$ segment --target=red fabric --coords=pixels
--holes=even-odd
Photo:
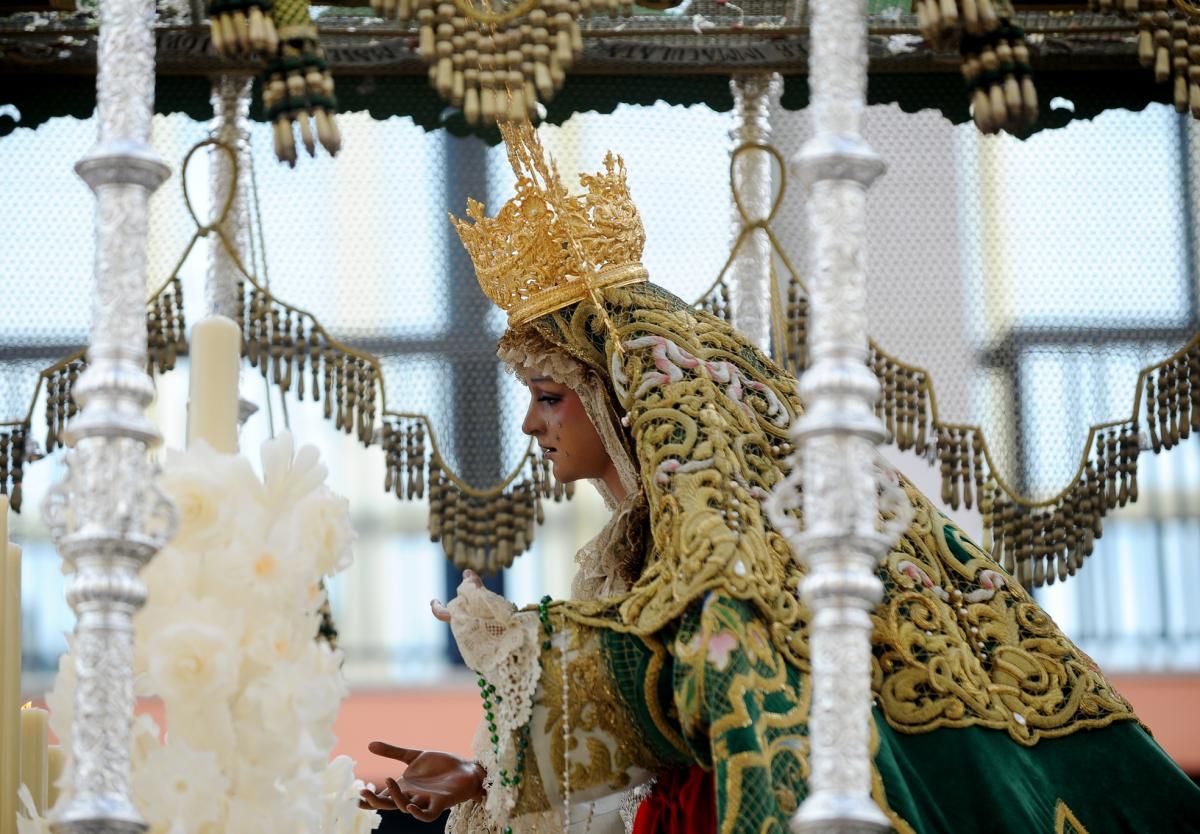
[[[633,834],[717,834],[714,783],[712,773],[698,766],[685,769],[670,770],[659,774],[650,794],[640,805],[634,823]]]

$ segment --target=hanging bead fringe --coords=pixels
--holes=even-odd
[[[731,292],[726,280],[722,276],[696,304],[698,308],[717,317],[728,323],[732,323],[732,314]]]
[[[1189,12],[1169,0],[1090,0],[1089,6],[1092,11],[1126,17],[1137,17],[1138,23],[1137,49],[1139,61],[1144,68],[1152,70],[1156,81],[1161,84],[1172,83],[1172,101],[1178,113],[1191,112],[1193,117],[1200,118],[1200,21],[1194,15],[1194,6]]]
[[[356,436],[365,446],[373,443],[378,405],[379,374],[375,365],[365,357],[345,351],[333,343],[313,317],[279,302],[261,288],[241,282],[236,313],[243,335],[242,352],[248,363],[285,394],[295,390],[298,399],[303,400],[308,396],[315,401],[323,401],[324,416],[332,421],[337,429]]]
[[[432,540],[441,543],[446,554],[456,567],[484,573],[494,572],[508,566],[531,546],[534,538],[534,527],[544,522],[543,499],[559,502],[573,495],[573,485],[561,483],[552,477],[549,462],[531,452],[526,458],[523,471],[501,491],[482,494],[469,492],[448,475],[444,464],[436,454],[430,460],[428,470],[430,511],[429,532]],[[411,426],[393,428],[389,436],[394,439],[394,447],[388,451],[389,482],[394,490],[400,488],[400,473],[408,459],[409,449],[406,441],[401,454],[399,437],[411,437]],[[424,447],[414,449],[420,460],[424,460]],[[411,464],[408,469],[410,483],[413,471]]]
[[[40,371],[40,388],[44,393],[44,453],[39,451],[28,419],[0,428],[0,446],[4,447],[0,459],[0,491],[10,495],[10,503],[14,511],[21,511],[21,488],[24,466],[63,446],[63,437],[67,424],[78,412],[72,393],[75,383],[86,368],[85,356],[82,351]],[[186,353],[185,325],[182,290],[178,277],[167,281],[147,302],[147,372],[153,375],[172,370],[179,356]]]
[[[207,5],[207,11],[213,48],[221,56],[232,59],[242,58],[257,54],[274,56],[278,45],[278,38],[272,14],[272,3],[268,0],[211,0]]]
[[[378,434],[375,430],[381,381],[375,364],[364,356],[348,352],[332,341],[313,317],[278,301],[260,287],[244,280],[240,288],[236,313],[243,335],[243,353],[248,363],[279,389],[323,403],[324,414],[339,430],[355,435],[364,445],[381,444],[385,459],[384,489],[400,500],[424,500],[427,493],[430,505],[429,531],[456,566],[489,573],[510,565],[533,541],[535,524],[543,523],[543,499],[560,501],[574,493],[571,485],[558,482],[551,474],[549,463],[530,453],[517,477],[500,489],[484,491],[469,490],[449,471],[433,445],[424,416],[383,413]]]
[[[147,314],[148,360],[147,372],[152,375],[167,372],[174,369],[177,358],[187,352],[186,329],[183,307],[182,286],[179,277],[172,277],[148,303]]]
[[[8,425],[0,434],[0,492],[9,496],[9,502],[13,512],[20,512],[23,499],[23,485],[24,469],[28,459],[27,455],[29,434],[27,425]]]
[[[916,0],[918,24],[926,40],[936,49],[948,49],[957,44],[962,57],[961,71],[967,86],[974,120],[981,132],[989,134],[1001,131],[1020,132],[1035,123],[1038,113],[1038,99],[1033,82],[1029,50],[1022,29],[1012,22],[1014,11],[1009,0]]]
[[[430,84],[442,98],[461,109],[468,124],[486,126],[506,121],[519,121],[536,117],[538,104],[550,101],[564,83],[566,72],[582,53],[583,45],[578,20],[583,15],[603,11],[612,16],[632,14],[632,0],[534,0],[517,14],[485,4],[457,3],[446,0],[371,0],[374,13],[382,17],[416,22],[419,27],[418,50],[429,67]]]
[[[1050,584],[1075,574],[1093,551],[1108,512],[1138,499],[1137,462],[1142,446],[1139,419],[1144,421],[1153,452],[1172,448],[1200,428],[1200,332],[1183,349],[1165,361],[1143,371],[1139,411],[1131,421],[1101,426],[1093,431],[1079,477],[1065,491],[1050,502],[1038,503],[1019,498],[999,482],[989,463],[983,433],[978,427],[937,424],[932,416],[932,385],[925,371],[902,363],[871,343],[867,363],[878,379],[881,392],[874,411],[886,428],[889,441],[902,451],[911,450],[940,467],[942,503],[953,509],[978,507],[983,521],[983,547],[1027,588]],[[807,295],[797,279],[789,282],[784,315],[784,366],[798,375],[806,365]],[[713,300],[717,287],[698,305],[711,311],[720,307]]]

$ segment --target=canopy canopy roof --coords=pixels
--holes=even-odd
[[[546,120],[558,124],[577,111],[611,112],[620,103],[644,104],[660,100],[678,104],[704,104],[718,111],[733,107],[727,78],[736,73],[774,71],[786,76],[782,106],[797,110],[807,105],[807,25],[790,22],[788,13],[795,5],[784,0],[743,0],[744,16],[711,0],[695,0],[684,14],[644,12],[628,18],[590,17],[583,22],[584,52],[558,96],[548,104]],[[1169,85],[1158,85],[1136,60],[1137,21],[1077,10],[1043,11],[1019,3],[1015,21],[1027,32],[1042,112],[1035,129],[1051,128],[1113,108],[1140,109],[1151,101],[1169,101]],[[417,54],[415,28],[371,17],[368,8],[313,9],[335,79],[341,111],[369,111],[375,119],[406,115],[427,129],[446,127],[455,132],[469,132],[466,122],[429,87],[427,66]],[[94,108],[95,13],[23,12],[0,18],[0,104],[12,104],[18,112],[0,113],[0,135],[62,115],[85,116]],[[934,108],[956,123],[970,118],[958,52],[932,50],[919,34],[914,16],[887,9],[870,17],[870,102],[894,102],[907,111]],[[210,47],[207,22],[193,22],[190,14],[162,10],[159,17],[157,110],[206,119],[211,116],[209,77],[220,73],[253,74],[257,66],[223,60]],[[256,94],[254,118],[262,118]]]

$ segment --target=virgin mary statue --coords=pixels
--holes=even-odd
[[[463,658],[478,675],[485,716],[474,744],[475,760],[377,743],[372,749],[407,763],[407,770],[363,803],[431,819],[450,806],[452,832],[669,832],[781,834],[807,791],[809,699],[808,612],[796,593],[803,571],[765,514],[763,502],[789,466],[788,426],[800,410],[795,380],[727,323],[693,308],[651,283],[641,262],[644,230],[627,188],[623,163],[609,154],[602,173],[581,177],[583,194],[568,195],[528,125],[504,130],[518,192],[492,219],[473,201],[457,226],[486,294],[509,315],[497,353],[529,387],[531,401],[523,428],[538,441],[560,480],[592,478],[613,512],[608,525],[579,554],[572,598],[518,610],[467,574],[454,600],[434,612],[449,620]],[[873,795],[897,832],[1200,832],[1200,791],[1161,750],[1091,659],[1075,647],[1022,587],[911,485],[903,484],[915,514],[909,529],[877,568],[886,592],[873,618]]]

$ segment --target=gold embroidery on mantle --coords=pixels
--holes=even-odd
[[[917,513],[910,530],[886,559],[880,574],[887,589],[884,603],[873,612],[875,654],[872,679],[888,724],[900,732],[919,733],[942,727],[980,726],[1006,730],[1015,741],[1033,746],[1040,737],[1062,736],[1082,727],[1102,727],[1115,720],[1135,718],[1127,702],[1112,689],[1092,660],[1074,646],[1029,595],[944,517],[917,490],[905,484]],[[951,540],[962,553],[952,551]]]
[[[1055,812],[1055,834],[1088,834],[1087,829],[1077,818],[1067,804],[1061,798],[1057,800]]]

